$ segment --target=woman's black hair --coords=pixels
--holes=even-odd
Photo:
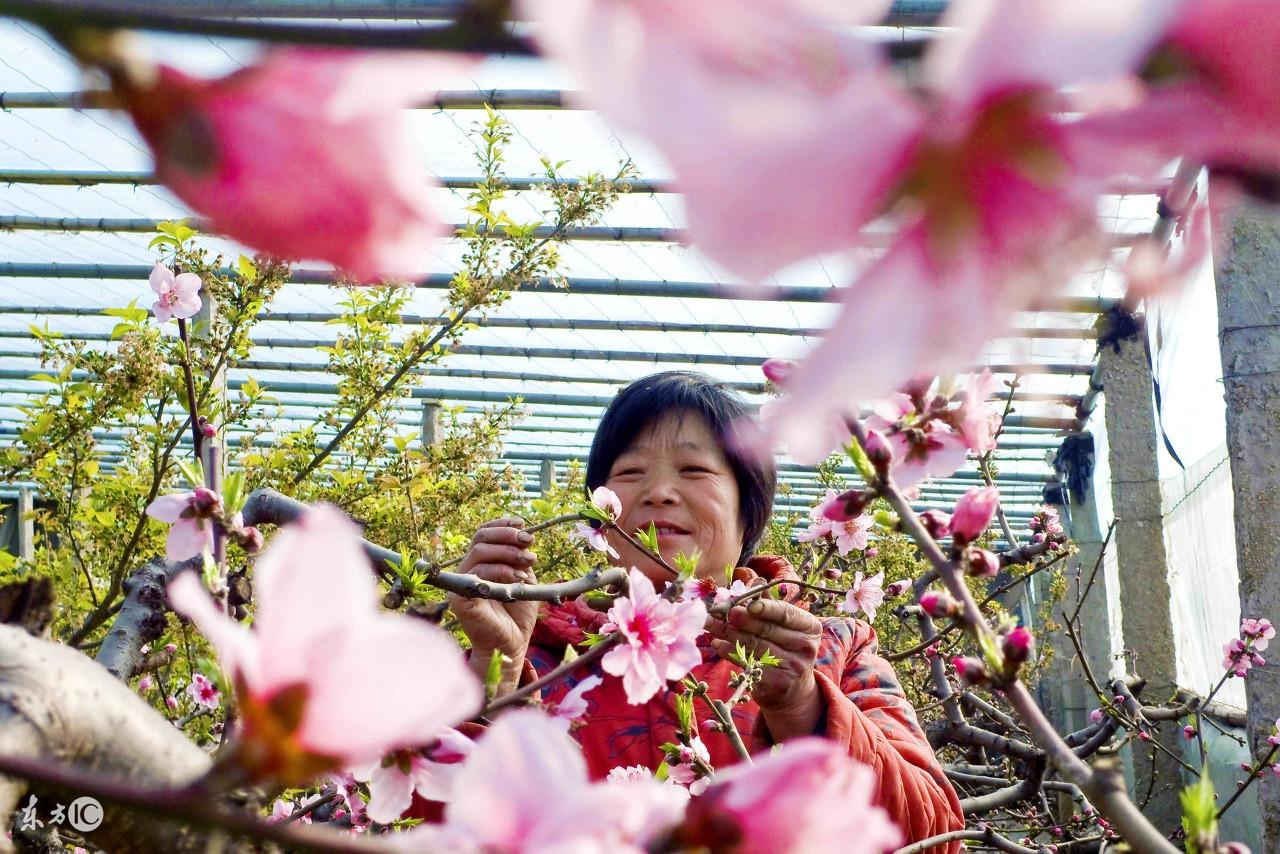
[[[776,472],[772,462],[739,452],[730,438],[736,421],[750,414],[746,401],[734,392],[723,387],[710,377],[696,372],[670,371],[644,377],[633,382],[620,391],[607,407],[595,434],[587,462],[586,483],[589,491],[606,483],[614,462],[636,439],[666,415],[691,413],[702,417],[720,442],[737,482],[739,494],[739,511],[744,533],[739,565],[744,565],[754,554],[771,519],[776,483]]]

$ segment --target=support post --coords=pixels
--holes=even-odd
[[[1148,681],[1142,698],[1156,704],[1176,696],[1176,652],[1171,621],[1171,597],[1163,528],[1163,511],[1158,469],[1157,436],[1152,373],[1145,346],[1145,330],[1100,352],[1099,367],[1105,398],[1105,419],[1115,527],[1113,537],[1118,565],[1122,636],[1129,669]],[[1134,768],[1135,796],[1141,801],[1150,792],[1151,798],[1144,812],[1162,831],[1171,832],[1180,827],[1181,813],[1179,794],[1183,784],[1180,764],[1154,745],[1134,743]],[[1152,733],[1175,756],[1181,753],[1180,733],[1167,726],[1163,734]]]
[[[29,486],[20,486],[17,506],[18,556],[22,561],[30,561],[34,559],[34,522],[32,517],[34,510],[33,492]]]
[[[441,437],[440,420],[441,405],[437,400],[424,400],[422,404],[421,443],[424,449],[436,444]]]
[[[1280,260],[1280,220],[1268,213],[1242,210],[1233,225],[1228,250],[1217,271],[1219,336],[1226,401],[1226,432],[1236,511],[1234,519],[1242,617],[1266,617],[1280,623],[1280,441],[1277,437],[1280,420]],[[1267,750],[1266,739],[1280,710],[1280,668],[1269,665],[1252,670],[1245,684],[1248,709],[1248,731],[1254,754]],[[1261,851],[1280,851],[1280,779],[1266,773],[1255,785],[1261,820]]]
[[[555,462],[549,459],[545,459],[541,462],[539,474],[539,485],[540,491],[543,495],[550,490],[555,484],[556,480],[556,469]]]

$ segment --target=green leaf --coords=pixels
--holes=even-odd
[[[240,277],[247,281],[255,281],[258,274],[256,267],[249,258],[244,255],[240,255],[237,260],[236,265],[236,270]]]
[[[658,537],[656,528],[656,524],[651,522],[648,532],[642,529],[637,529],[634,535],[638,541],[652,552],[658,553]]]
[[[685,735],[691,734],[691,725],[693,714],[693,699],[692,695],[685,693],[675,695],[675,706],[680,732]]]
[[[1209,854],[1208,846],[1216,846],[1218,831],[1216,798],[1213,785],[1206,765],[1202,770],[1199,780],[1185,788],[1181,793],[1180,798],[1183,812],[1182,825],[1186,835],[1187,849],[1188,854]]]
[[[678,580],[682,582],[688,580],[694,576],[700,560],[700,553],[696,548],[692,556],[686,555],[682,552],[678,552],[674,557],[673,561],[679,573]]]
[[[494,650],[492,654],[486,671],[485,690],[486,697],[492,699],[501,680],[504,662],[511,661],[500,650]]]
[[[868,485],[874,484],[876,477],[876,471],[860,444],[855,440],[849,442],[846,447],[846,451],[850,459]]]
[[[179,459],[176,464],[190,485],[192,489],[206,485],[201,463],[198,460],[190,461]]]

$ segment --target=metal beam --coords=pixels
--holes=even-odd
[[[631,296],[757,300],[777,302],[818,303],[839,300],[845,290],[833,285],[805,286],[783,286],[771,289],[753,289],[749,295],[728,284],[707,282],[570,277],[559,282],[544,278],[523,284],[520,291],[544,294]],[[83,264],[0,262],[0,277],[123,280],[145,281],[150,274],[151,266],[135,264]],[[1041,311],[1092,314],[1103,313],[1121,301],[1114,298],[1064,296],[1047,300]],[[292,271],[289,282],[299,284],[334,285],[338,279],[332,271],[299,268]],[[100,316],[101,308],[73,308],[8,307],[0,310],[18,313],[82,314]],[[263,320],[277,319],[292,322],[325,322],[337,316],[331,313],[286,312],[264,315]],[[429,274],[414,282],[417,288],[442,289],[450,286],[452,274]],[[233,275],[229,267],[224,274]],[[439,322],[437,317],[428,322]]]

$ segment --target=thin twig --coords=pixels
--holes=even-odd
[[[622,632],[615,632],[601,640],[581,655],[563,663],[536,680],[518,688],[514,691],[489,703],[476,716],[481,719],[488,718],[501,709],[517,703],[546,686],[553,683],[579,667],[587,665],[602,657],[611,648],[623,638]]]

